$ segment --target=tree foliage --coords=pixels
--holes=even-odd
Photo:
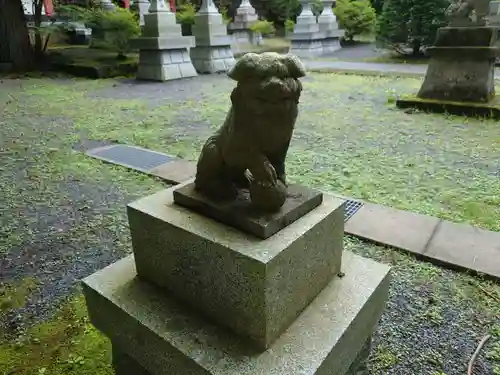
[[[379,18],[377,28],[377,41],[382,45],[393,49],[403,54],[408,54],[417,55],[422,53],[422,49],[433,44],[436,34],[438,28],[446,25],[445,10],[450,5],[450,0],[385,0],[383,11]]]
[[[376,24],[376,13],[369,0],[338,0],[334,11],[338,20],[339,26],[345,30],[345,38],[348,40],[352,40],[354,36],[372,33]]]

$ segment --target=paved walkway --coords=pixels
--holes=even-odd
[[[379,63],[357,62],[318,60],[310,60],[302,59],[307,69],[311,71],[321,71],[344,72],[376,74],[394,74],[419,77],[426,74],[427,68],[427,64],[397,64]],[[497,71],[495,75],[495,79],[500,79],[500,72]]]

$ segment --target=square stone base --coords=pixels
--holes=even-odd
[[[408,97],[406,98],[401,98],[396,100],[396,106],[403,109],[412,108],[418,109],[424,111],[438,113],[448,113],[461,116],[468,116],[487,117],[495,119],[500,119],[500,99],[495,99],[490,102],[486,103],[458,102],[427,99],[415,97]]]
[[[155,284],[183,300],[216,322],[249,339],[259,348],[266,349],[297,317],[340,270],[342,261],[344,225],[344,201],[326,194],[322,204],[272,236],[264,240],[220,223],[204,215],[174,203],[173,193],[187,186],[191,186],[189,182],[140,199],[128,205],[128,216],[137,271],[140,278]]]
[[[138,71],[137,72],[137,79],[143,80],[164,81],[172,80],[197,76],[196,71],[192,63],[187,49],[177,50],[140,50]]]
[[[121,350],[117,346],[113,345],[112,349],[113,367],[116,375],[153,375],[150,373],[131,357]],[[345,375],[369,375],[367,367],[367,361],[371,351],[371,345],[372,337],[370,336],[363,346],[351,365]]]
[[[198,73],[203,74],[210,74],[227,72],[234,66],[235,62],[234,56],[230,45],[225,46],[199,46],[190,49],[190,54],[193,65]]]
[[[307,58],[316,57],[320,56],[324,54],[323,43],[323,39],[317,39],[306,40],[308,39],[300,40],[295,40],[291,39],[290,53],[295,55],[300,58]]]
[[[389,267],[346,252],[343,267],[344,276],[332,281],[267,351],[259,351],[235,334],[212,323],[199,314],[152,285],[137,278],[133,255],[121,260],[84,279],[83,286],[91,323],[112,340],[113,345],[132,359],[128,364],[136,363],[145,371],[134,374],[171,375],[175,374],[204,375],[266,375],[289,374],[344,375],[350,369],[367,341],[374,331],[386,304],[389,284]]]

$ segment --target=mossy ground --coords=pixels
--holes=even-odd
[[[49,80],[45,79],[7,80],[0,84],[0,152],[3,158],[0,170],[2,284],[0,304],[7,318],[12,311],[28,312],[36,320],[42,306],[50,310],[74,287],[77,280],[131,251],[124,205],[131,200],[163,188],[164,184],[145,175],[97,161],[80,152],[95,145],[118,142],[141,146],[194,160],[207,136],[224,120],[233,83],[224,77],[210,76],[164,84],[138,84],[126,81]],[[498,182],[500,151],[500,128],[495,121],[420,113],[406,114],[386,102],[397,93],[416,91],[421,80],[321,74],[312,74],[305,79],[300,116],[288,159],[289,176],[294,181],[379,203],[500,231],[500,188]],[[347,238],[345,247],[360,254],[394,265],[394,277],[389,305],[377,334],[371,364],[372,374],[429,374],[442,372],[450,375],[462,373],[469,356],[482,335],[500,330],[499,288],[491,283],[419,262],[407,255]],[[17,330],[15,335],[5,329],[0,347],[0,374],[109,374],[109,343],[91,327],[85,316],[84,303],[77,290],[56,317]],[[477,375],[499,371],[498,339],[496,335],[479,359]]]

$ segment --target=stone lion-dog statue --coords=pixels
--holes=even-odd
[[[241,189],[248,189],[252,206],[263,211],[278,211],[286,201],[286,187],[285,160],[298,114],[298,105],[302,87],[299,78],[306,75],[304,64],[295,56],[268,52],[260,54],[248,53],[241,58],[227,75],[238,83],[230,95],[231,105],[224,123],[204,144],[198,161],[195,182],[195,189],[211,199],[224,200],[235,200]]]

